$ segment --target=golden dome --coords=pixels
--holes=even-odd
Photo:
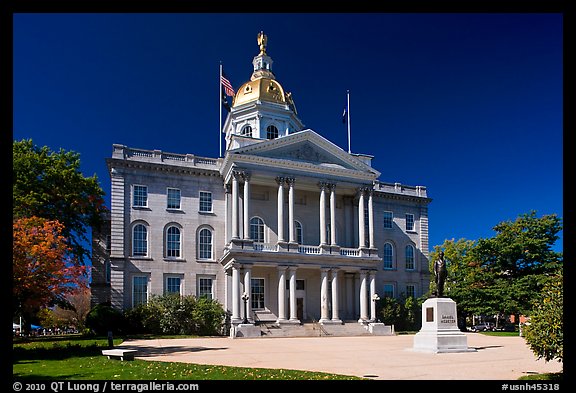
[[[232,105],[235,107],[246,103],[258,100],[286,105],[288,103],[285,91],[277,81],[273,79],[265,77],[260,77],[251,80],[243,84],[237,91],[234,97]]]

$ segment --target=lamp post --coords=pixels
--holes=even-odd
[[[247,302],[249,298],[249,296],[247,292],[244,292],[241,298],[243,300],[244,304],[244,318],[242,323],[244,324],[248,324],[247,311]]]
[[[372,296],[373,305],[374,309],[374,314],[375,318],[373,319],[377,322],[378,322],[378,318],[376,316],[377,315],[376,310],[376,302],[381,299],[380,298],[377,293],[374,293]]]

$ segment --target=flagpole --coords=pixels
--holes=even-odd
[[[351,151],[351,143],[350,124],[350,105],[349,90],[347,90],[347,116],[348,136],[348,152],[350,155]]]
[[[220,121],[219,126],[219,156],[221,159],[222,155],[222,103],[222,63],[220,60],[220,64],[219,87],[218,95],[219,99],[219,117]]]

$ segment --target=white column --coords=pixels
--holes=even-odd
[[[288,199],[289,202],[288,207],[289,208],[288,213],[289,219],[288,217],[289,225],[289,243],[296,243],[295,231],[294,212],[294,187],[295,179],[293,178],[286,179],[289,186],[289,190]]]
[[[243,197],[244,201],[243,206],[244,209],[243,214],[243,218],[244,220],[243,224],[244,239],[250,239],[250,220],[249,211],[250,189],[250,175],[245,173],[243,176],[244,180],[244,193]]]
[[[369,230],[369,247],[372,249],[376,248],[375,247],[374,236],[374,225],[373,204],[373,190],[369,190],[368,195],[368,208]]]
[[[239,209],[238,210],[239,200],[239,195],[238,182],[239,172],[233,172],[232,177],[232,239],[239,239],[238,217]]]
[[[285,273],[286,271],[286,267],[278,267],[278,316],[277,323],[286,321],[286,314],[285,305],[286,301],[285,297],[286,291],[285,287],[286,283]]]
[[[338,270],[332,268],[331,272],[332,294],[332,316],[331,320],[334,322],[341,322],[339,315],[339,305],[338,298],[339,300],[338,279]]]
[[[320,322],[325,322],[329,320],[328,311],[328,279],[327,277],[328,273],[328,269],[324,268],[320,268],[321,276],[321,313]]]
[[[298,321],[297,313],[296,290],[296,267],[288,267],[289,275],[289,280],[290,302],[290,321]]]
[[[278,242],[285,242],[284,235],[284,208],[283,204],[284,198],[283,193],[284,181],[284,177],[277,177],[276,180],[278,184],[278,200],[277,207],[278,227],[277,232],[278,238]]]
[[[231,212],[230,203],[231,186],[230,184],[226,184],[224,185],[225,193],[225,244],[229,243],[231,234],[230,231]]]
[[[374,322],[377,318],[376,317],[376,303],[374,300],[374,296],[376,293],[376,283],[375,274],[374,270],[369,272],[370,286],[370,298],[369,296],[371,306],[370,309],[370,321]]]
[[[240,278],[239,269],[235,264],[232,267],[232,321],[237,322],[241,321],[239,304],[240,298],[239,292],[240,286]]]
[[[334,184],[330,184],[330,226],[331,230],[330,232],[331,236],[330,243],[332,245],[336,245],[336,231],[335,216],[336,210],[335,195],[335,191],[336,185]]]
[[[358,222],[359,244],[359,248],[365,247],[365,229],[364,208],[365,204],[364,199],[364,189],[362,186],[359,190],[359,195],[358,218]]]
[[[246,314],[249,321],[253,321],[252,315],[251,304],[251,266],[244,266],[244,292],[248,294],[249,298],[250,297],[246,303]]]
[[[326,245],[326,214],[325,216],[326,210],[326,198],[325,193],[326,183],[319,183],[320,191],[320,245]]]
[[[367,275],[365,271],[360,271],[360,289],[359,293],[360,307],[360,318],[358,322],[364,322],[368,320],[368,316],[367,295],[367,285],[366,281],[367,279],[366,275]]]

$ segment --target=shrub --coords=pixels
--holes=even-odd
[[[125,321],[122,313],[108,304],[99,304],[93,308],[88,314],[86,318],[86,326],[96,333],[98,335],[107,335],[108,331],[111,331],[116,334],[123,333],[125,325]]]

